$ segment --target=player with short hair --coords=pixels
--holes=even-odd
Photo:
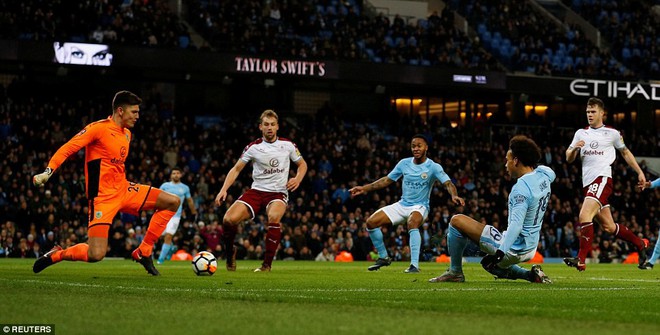
[[[192,215],[197,216],[197,211],[193,201],[191,195],[189,186],[181,182],[182,172],[180,168],[176,167],[171,169],[170,177],[170,181],[166,182],[161,185],[160,189],[175,195],[180,198],[180,204],[176,213],[169,221],[163,233],[164,238],[157,264],[162,264],[168,257],[172,248],[172,238],[178,228],[183,210],[183,204],[186,199]]]
[[[637,266],[641,269],[653,269],[656,262],[660,256],[660,239],[657,240],[651,257],[644,263]],[[638,185],[642,190],[646,188],[654,189],[660,187],[660,178],[656,178],[653,182],[646,181],[644,185]]]
[[[555,179],[555,174],[548,166],[536,166],[541,157],[541,151],[533,140],[523,135],[517,135],[510,140],[505,166],[507,172],[513,179],[517,179],[508,197],[508,226],[506,231],[502,233],[495,227],[481,223],[465,215],[459,214],[451,218],[448,233],[448,246],[451,260],[450,267],[445,273],[428,281],[433,283],[444,282],[464,282],[465,278],[462,269],[462,258],[464,250],[469,240],[477,243],[482,251],[488,254],[481,260],[483,268],[498,278],[515,280],[520,279],[541,283],[551,283],[550,279],[545,275],[539,265],[533,265],[529,271],[516,264],[531,260],[536,252],[543,220],[551,193],[551,184]]]
[[[150,186],[130,182],[126,179],[125,162],[129,152],[132,135],[129,129],[133,127],[139,118],[141,98],[128,91],[120,91],[115,94],[112,104],[113,114],[106,119],[91,123],[58,149],[49,162],[46,171],[33,177],[33,183],[37,186],[43,185],[66,159],[85,147],[85,170],[86,192],[89,204],[88,243],[78,243],[66,249],[57,246],[35,261],[33,271],[37,274],[47,267],[63,260],[74,261],[96,262],[103,259],[108,249],[108,236],[110,227],[117,212],[122,212],[137,215],[143,210],[156,210],[150,221],[146,235],[139,247],[132,252],[132,258],[143,266],[149,274],[156,276],[160,274],[154,266],[151,256],[154,243],[159,239],[167,223],[180,205],[178,197]]]
[[[253,271],[258,272],[271,272],[272,263],[281,240],[281,226],[280,222],[286,210],[288,202],[288,192],[297,190],[307,171],[307,165],[295,144],[291,140],[276,136],[279,129],[278,116],[273,110],[264,110],[259,119],[259,128],[263,134],[261,138],[247,145],[237,162],[228,173],[222,187],[215,200],[218,207],[227,197],[227,192],[245,166],[252,161],[252,174],[253,182],[250,189],[240,196],[230,207],[223,217],[223,239],[227,256],[226,267],[228,271],[236,271],[236,249],[234,243],[238,224],[255,216],[264,206],[268,218],[267,231],[265,243],[266,249],[262,266]],[[289,179],[290,161],[296,162],[297,168],[295,177]]]
[[[409,241],[411,252],[411,265],[403,272],[408,273],[419,273],[419,260],[421,245],[421,236],[419,232],[419,228],[427,218],[429,211],[429,200],[431,192],[436,181],[440,181],[451,196],[452,200],[455,204],[463,206],[466,202],[458,196],[456,188],[440,164],[427,157],[428,141],[424,135],[419,134],[414,136],[411,141],[411,149],[413,156],[400,160],[390,173],[374,182],[366,185],[353,187],[348,191],[354,196],[367,193],[371,191],[384,188],[402,178],[402,196],[400,201],[377,210],[366,221],[370,237],[380,256],[375,263],[368,268],[369,271],[374,271],[391,264],[391,259],[387,252],[380,227],[386,224],[401,224],[406,222],[409,234]]]
[[[565,264],[583,272],[586,268],[585,260],[587,255],[591,250],[594,235],[593,222],[594,218],[598,221],[604,231],[628,242],[633,243],[639,252],[639,268],[646,262],[646,249],[648,245],[648,241],[637,236],[625,226],[614,222],[609,203],[609,197],[612,192],[612,165],[616,158],[617,149],[630,167],[638,173],[638,186],[641,187],[646,184],[646,179],[644,174],[631,151],[627,148],[619,131],[604,124],[605,107],[601,99],[593,97],[588,99],[586,109],[586,114],[589,126],[576,131],[569,147],[566,151],[566,159],[568,163],[572,163],[579,153],[582,163],[582,176],[584,199],[579,215],[580,226],[579,251],[577,257],[570,257],[564,258]]]

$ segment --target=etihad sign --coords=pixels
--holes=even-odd
[[[236,72],[276,74],[286,74],[304,76],[324,77],[326,73],[326,65],[324,62],[312,61],[290,60],[283,60],[265,59],[249,57],[235,57],[236,68]]]
[[[570,84],[570,90],[574,95],[581,96],[595,96],[613,98],[624,98],[631,99],[633,98],[660,101],[660,84],[653,84],[643,85],[639,83],[610,81],[605,80],[585,79],[575,79]]]

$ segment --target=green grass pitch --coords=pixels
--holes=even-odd
[[[422,274],[404,274],[407,263],[399,262],[375,272],[368,272],[366,268],[370,263],[275,262],[272,273],[252,273],[258,262],[239,261],[237,272],[225,272],[223,261],[214,277],[196,277],[189,262],[171,262],[158,266],[162,276],[150,277],[138,264],[123,260],[106,260],[93,264],[63,262],[36,274],[32,273],[32,261],[2,259],[0,263],[0,324],[54,324],[56,334],[288,334],[595,334],[660,334],[660,269],[641,271],[633,265],[589,265],[586,272],[580,273],[561,264],[544,264],[543,269],[555,281],[550,286],[519,281],[495,280],[477,264],[465,264],[466,283],[431,284],[426,280],[443,272],[448,264],[421,263]]]

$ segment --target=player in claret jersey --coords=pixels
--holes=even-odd
[[[266,250],[263,263],[255,272],[271,271],[272,262],[281,240],[281,230],[280,221],[286,211],[288,200],[288,191],[295,191],[299,186],[307,171],[307,165],[293,141],[276,136],[279,128],[278,115],[272,110],[265,110],[260,117],[259,129],[262,133],[262,137],[246,146],[242,154],[234,166],[228,173],[221,189],[216,198],[217,205],[226,200],[228,188],[232,185],[245,166],[252,161],[253,168],[252,175],[253,181],[251,188],[242,195],[233,203],[225,214],[223,220],[223,239],[227,256],[226,266],[228,271],[236,271],[236,250],[234,243],[238,224],[248,219],[253,218],[260,209],[265,207],[268,218],[268,223],[266,239]],[[297,164],[297,169],[295,177],[289,179],[289,172],[290,160]]]
[[[152,217],[145,237],[139,247],[132,252],[132,258],[144,266],[148,273],[155,276],[160,274],[153,264],[151,256],[154,243],[158,240],[170,219],[178,209],[180,202],[179,197],[150,186],[129,182],[126,178],[124,161],[128,155],[132,135],[129,129],[133,127],[139,118],[140,105],[142,101],[137,95],[127,91],[121,91],[115,94],[112,104],[113,114],[106,119],[95,122],[88,125],[70,140],[57,150],[49,162],[46,171],[33,177],[33,183],[37,186],[43,185],[68,157],[85,147],[85,170],[86,190],[89,206],[88,243],[79,243],[66,249],[56,246],[34,263],[33,270],[36,274],[49,266],[62,260],[75,261],[96,262],[103,259],[108,249],[108,237],[109,229],[117,212],[123,212],[136,215],[143,210],[156,210]]]
[[[568,163],[572,163],[579,153],[582,163],[582,175],[584,199],[579,215],[580,227],[579,252],[577,257],[563,258],[566,265],[577,268],[578,272],[586,270],[585,259],[591,248],[594,234],[593,225],[594,218],[598,221],[604,231],[626,241],[633,243],[639,252],[639,265],[641,269],[646,260],[646,249],[648,245],[648,241],[637,236],[625,226],[615,223],[611,213],[608,199],[612,191],[612,171],[611,167],[616,157],[616,148],[625,160],[638,174],[638,186],[643,189],[646,185],[646,178],[631,152],[625,145],[621,134],[615,129],[604,125],[604,104],[602,100],[592,97],[587,101],[586,115],[590,126],[577,130],[571,143],[566,152],[566,159]]]

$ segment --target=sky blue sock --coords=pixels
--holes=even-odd
[[[462,234],[462,233],[452,226],[450,225],[448,233],[448,248],[450,255],[451,262],[450,265],[450,271],[457,273],[462,273],[462,259],[463,253],[468,241]]]
[[[419,260],[421,244],[421,236],[418,229],[409,229],[409,240],[411,252],[411,264],[419,269]]]
[[[656,245],[655,245],[653,253],[650,259],[648,259],[648,262],[652,265],[654,265],[657,260],[660,256],[660,240],[658,240],[657,242],[656,240]]]
[[[373,244],[376,249],[378,253],[380,258],[384,258],[388,257],[388,254],[383,241],[383,235],[381,230],[380,227],[377,227],[373,229],[368,229],[369,235]]]
[[[159,262],[163,263],[169,253],[170,252],[171,244],[167,244],[163,243],[160,254],[158,259],[158,263]]]
[[[519,279],[528,280],[529,282],[530,276],[530,270],[527,270],[523,268],[516,264],[516,265],[511,266],[509,270],[510,272],[509,278],[512,279]]]

